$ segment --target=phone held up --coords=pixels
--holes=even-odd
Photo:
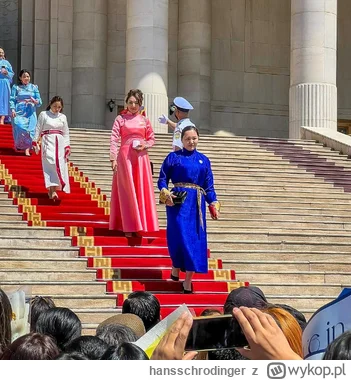
[[[205,351],[218,350],[239,347],[244,347],[248,345],[248,343],[237,320],[231,315],[223,315],[217,316],[195,317],[193,320],[193,324],[188,336],[185,348],[186,351]]]

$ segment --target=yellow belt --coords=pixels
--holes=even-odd
[[[175,182],[174,187],[179,187],[196,189],[197,191],[197,201],[199,212],[200,224],[202,228],[203,229],[204,229],[204,225],[203,221],[202,210],[201,206],[202,194],[205,195],[206,195],[206,191],[204,189],[197,185],[192,183],[176,183]]]

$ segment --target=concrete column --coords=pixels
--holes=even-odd
[[[106,69],[107,47],[107,0],[74,0],[73,15],[73,52],[72,75],[72,124],[76,127],[94,128],[105,129],[106,88]]]
[[[126,92],[133,88],[138,88],[142,90],[144,94],[144,102],[146,109],[147,116],[149,117],[155,132],[167,132],[167,127],[159,124],[157,119],[160,114],[168,112],[167,84],[168,76],[168,0],[127,0],[126,64]]]
[[[337,99],[336,76],[337,30],[337,0],[291,0],[291,48],[290,91],[289,132],[290,138],[300,138],[300,127],[304,126],[337,129]]]
[[[178,51],[178,95],[184,97],[192,103],[194,109],[191,113],[191,118],[200,129],[200,131],[206,133],[210,132],[211,107],[211,0],[179,0],[179,28]]]

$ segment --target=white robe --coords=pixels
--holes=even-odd
[[[64,156],[65,154],[65,148],[70,146],[69,132],[67,120],[66,116],[61,113],[55,114],[50,111],[44,111],[40,113],[37,123],[35,135],[33,142],[38,142],[39,138],[42,138],[41,146],[42,164],[46,188],[53,186],[67,193],[70,193],[70,187],[67,163]],[[61,133],[53,133],[45,134],[46,131],[58,131]]]

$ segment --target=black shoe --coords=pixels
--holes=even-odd
[[[184,287],[184,283],[182,284],[183,288],[183,293],[186,294],[193,294],[193,287],[191,283],[191,290],[186,290]]]
[[[171,280],[175,281],[179,281],[179,276],[175,276],[171,273],[170,277],[171,279]]]

